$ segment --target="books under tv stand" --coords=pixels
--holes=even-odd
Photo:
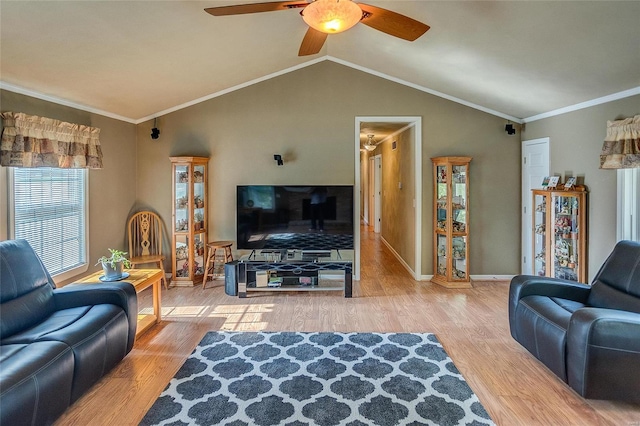
[[[250,292],[307,291],[343,291],[346,298],[352,298],[352,259],[344,253],[335,250],[326,255],[316,255],[299,251],[270,251],[266,250],[261,252],[252,251],[250,255],[240,257],[238,264],[238,296],[243,299]],[[344,278],[335,272],[344,272]]]

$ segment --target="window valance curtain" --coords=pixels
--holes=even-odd
[[[607,134],[605,139],[600,157],[600,169],[615,169],[640,168],[640,115],[633,116],[635,117],[616,121],[607,121]]]
[[[3,131],[0,146],[0,165],[4,166],[29,168],[42,167],[69,168],[83,168],[98,169],[102,168],[102,153],[99,140],[100,129],[53,119],[12,112],[5,112],[0,114],[3,119]]]

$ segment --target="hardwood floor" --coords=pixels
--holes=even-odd
[[[431,283],[414,281],[376,235],[365,230],[362,234],[362,258],[361,281],[354,281],[353,299],[345,299],[339,292],[277,293],[253,293],[246,300],[224,295],[223,281],[216,281],[204,290],[199,286],[192,288],[172,288],[162,293],[163,321],[140,337],[131,353],[108,375],[64,414],[55,425],[136,425],[206,332],[212,330],[254,331],[431,332],[436,335],[497,425],[593,425],[640,426],[640,406],[582,399],[543,366],[509,336],[507,312],[508,282],[473,282],[474,288],[458,290],[446,289]],[[144,309],[151,309],[151,294],[142,293],[140,302]]]

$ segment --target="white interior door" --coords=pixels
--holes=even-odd
[[[522,257],[521,274],[533,274],[532,249],[533,222],[532,221],[532,195],[531,190],[541,188],[541,184],[545,176],[549,176],[550,163],[549,154],[549,138],[543,138],[522,142],[522,211]]]

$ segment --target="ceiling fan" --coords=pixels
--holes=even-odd
[[[390,35],[409,41],[414,41],[426,32],[430,27],[423,23],[398,13],[385,9],[349,0],[315,0],[303,1],[280,1],[205,8],[206,12],[214,16],[225,16],[295,9],[301,9],[300,14],[309,27],[304,37],[298,53],[299,57],[319,53],[328,35],[345,31],[360,22],[370,27]]]

